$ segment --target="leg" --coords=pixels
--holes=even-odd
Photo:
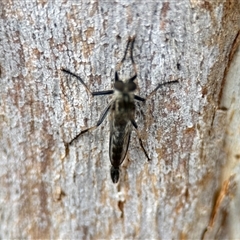
[[[135,75],[129,80],[133,81],[137,76],[137,72],[136,65],[133,58],[133,51],[135,39],[135,35],[133,38],[132,36],[131,43],[130,54],[130,58],[132,62],[134,70]]]
[[[175,80],[173,81],[167,82],[159,84],[158,85],[146,98],[146,101],[148,99],[153,95],[154,95],[159,88],[165,85],[174,84],[175,83],[179,83],[179,80]],[[140,99],[134,98],[138,100]],[[138,97],[137,95],[136,97]]]
[[[132,122],[132,124],[134,127],[137,134],[140,145],[145,155],[149,162],[151,160],[148,155],[147,152],[144,147],[142,141],[141,136],[140,138],[140,133],[138,132],[138,128],[137,124],[134,119],[130,121]]]
[[[130,43],[133,43],[131,42],[134,41],[134,37],[132,40],[131,37],[129,37],[126,48],[124,54],[124,55],[121,61],[121,65],[123,63],[126,57],[128,48]],[[133,44],[131,44],[131,45],[132,45]]]
[[[141,97],[137,95],[134,95],[134,99],[140,101],[145,102],[146,100],[146,99]]]
[[[88,87],[81,78],[77,75],[73,73],[66,69],[63,68],[60,70],[66,73],[75,77],[80,81],[87,91],[88,92],[92,95],[92,94],[89,88]]]
[[[111,90],[108,90],[95,92],[91,92],[87,85],[84,82],[79,76],[66,69],[62,68],[61,70],[66,73],[77,78],[83,85],[87,91],[88,92],[93,96],[104,95],[114,94],[112,93],[115,91]]]
[[[106,95],[109,95],[114,93],[114,90],[106,90],[104,91],[92,92],[92,96]]]
[[[132,62],[134,70],[135,75],[129,80],[132,81],[137,77],[136,65],[133,58],[133,51],[135,39],[135,35],[133,38],[129,37],[126,48],[124,54],[124,55],[120,63],[120,64],[117,65],[115,75],[115,81],[118,81],[119,79],[117,72],[121,67],[123,63],[125,60],[129,46],[130,44],[130,58]]]
[[[91,131],[95,129],[103,122],[107,115],[107,114],[111,107],[113,102],[111,101],[104,110],[101,114],[101,115],[96,125],[92,127],[86,129],[82,131],[71,140],[68,144],[71,145],[77,138],[78,140],[78,137],[87,132]]]
[[[173,83],[179,83],[179,80],[175,80],[173,81],[172,81],[160,84],[145,98],[143,98],[137,95],[134,95],[134,99],[139,101],[144,102],[148,99],[153,95],[154,95],[159,88],[164,85],[173,84],[171,83],[175,84]]]

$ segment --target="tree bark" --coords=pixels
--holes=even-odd
[[[240,4],[238,0],[216,1],[196,0],[184,1],[151,1],[146,3],[139,1],[65,1],[54,2],[9,1],[3,0],[1,4],[1,46],[0,132],[1,136],[0,151],[1,165],[0,180],[0,238],[62,239],[231,239],[239,237],[239,215],[240,187],[239,168],[240,150],[239,129],[240,89],[239,78]],[[179,83],[159,89],[145,104],[137,103],[136,119],[143,142],[152,161],[148,162],[133,131],[127,156],[122,166],[119,184],[113,184],[110,175],[108,118],[97,130],[84,134],[67,149],[66,144],[82,130],[95,125],[104,107],[112,97],[91,97],[77,79],[72,78],[61,72],[62,66],[79,75],[92,91],[111,89],[116,65],[121,61],[129,36],[136,36],[133,53],[138,73],[137,83],[138,87],[137,94],[145,98],[159,83],[179,79]],[[131,73],[131,66],[126,64],[120,75],[128,77]]]

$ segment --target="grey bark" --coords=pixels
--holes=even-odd
[[[239,76],[239,54],[240,4],[238,0],[224,1],[163,1],[140,2],[136,1],[62,1],[55,2],[1,1],[1,49],[0,62],[1,66],[0,113],[0,180],[0,238],[61,239],[206,239],[234,238],[239,237],[239,203],[240,199],[239,174],[240,165],[239,114],[240,91]],[[64,145],[83,129],[94,125],[110,97],[91,97],[77,80],[62,73],[61,67],[67,68],[81,76],[92,91],[112,88],[115,67],[122,57],[128,37],[136,35],[134,55],[138,71],[138,94],[145,98],[160,82],[180,79],[180,84],[162,88],[145,104],[137,104],[136,122],[152,162],[147,162],[133,131],[128,155],[122,167],[120,182],[116,185],[111,182],[109,171],[110,167],[108,148],[109,128],[106,120],[97,130],[82,136],[67,151]],[[128,64],[122,74],[130,74]]]

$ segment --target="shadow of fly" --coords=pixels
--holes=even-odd
[[[105,95],[109,95],[114,94],[113,98],[103,111],[100,116],[99,120],[95,126],[88,128],[82,131],[73,138],[66,146],[70,145],[76,140],[83,134],[98,127],[103,121],[106,117],[110,111],[110,136],[109,155],[111,163],[111,168],[110,172],[113,183],[117,183],[119,179],[120,171],[120,167],[125,158],[127,153],[131,134],[133,126],[137,134],[140,145],[144,153],[148,160],[150,159],[143,145],[142,140],[138,131],[138,127],[135,121],[135,100],[142,102],[144,102],[154,94],[161,86],[175,83],[179,82],[176,80],[159,84],[145,99],[140,96],[133,94],[137,87],[134,81],[137,76],[136,65],[133,58],[133,52],[135,37],[133,37],[128,39],[127,45],[124,54],[123,58],[116,68],[115,75],[114,90],[108,90],[95,92],[91,92],[87,85],[83,82],[82,78],[66,69],[62,68],[61,70],[66,73],[78,79],[88,92],[93,96]],[[130,57],[133,67],[134,71],[134,75],[128,79],[124,80],[120,80],[118,73],[121,67],[125,60],[127,54],[130,49]]]

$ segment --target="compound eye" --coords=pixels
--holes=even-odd
[[[136,90],[136,84],[133,82],[129,82],[127,88],[128,86],[128,91],[131,91],[129,92]]]
[[[124,83],[121,81],[116,81],[114,84],[114,88],[119,91],[123,92],[124,88]]]

